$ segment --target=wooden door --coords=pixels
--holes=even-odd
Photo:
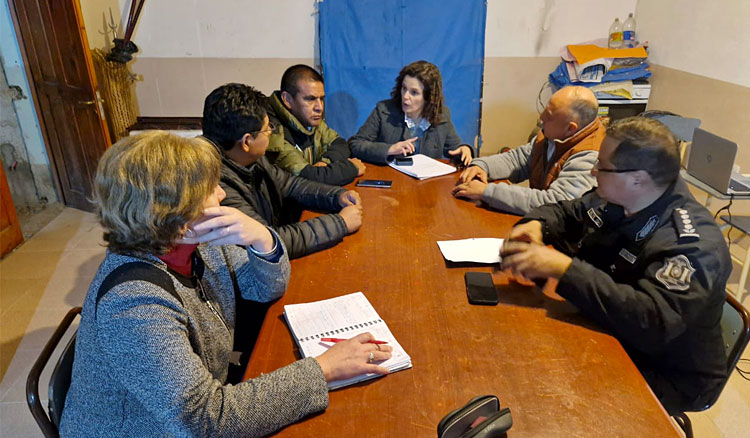
[[[13,201],[4,171],[4,165],[0,160],[0,257],[4,256],[22,242],[23,238]]]
[[[16,21],[20,41],[44,137],[52,163],[52,168],[59,185],[59,191],[66,205],[85,210],[93,210],[89,200],[92,195],[92,183],[98,159],[109,145],[109,136],[97,98],[94,71],[79,5],[77,0],[10,0],[9,5]]]

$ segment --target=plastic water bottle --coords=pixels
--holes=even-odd
[[[623,31],[623,46],[629,48],[635,47],[636,41],[636,22],[634,18],[633,13],[630,13],[627,19],[624,21],[622,29]]]
[[[608,48],[621,48],[623,43],[623,36],[622,27],[619,18],[615,18],[614,23],[610,26],[609,31]]]

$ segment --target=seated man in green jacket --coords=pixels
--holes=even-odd
[[[281,89],[273,93],[268,99],[270,120],[279,130],[271,135],[267,156],[272,163],[296,176],[319,182],[335,185],[346,185],[365,173],[365,165],[358,159],[351,157],[351,152],[346,140],[340,137],[336,131],[328,127],[324,119],[324,100],[325,96],[323,78],[317,71],[308,66],[300,64],[288,68],[282,76]]]

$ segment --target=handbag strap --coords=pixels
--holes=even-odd
[[[153,284],[163,289],[178,300],[184,307],[183,299],[177,294],[171,277],[168,273],[149,263],[143,262],[130,262],[119,266],[106,276],[98,290],[95,303],[95,316],[100,299],[109,291],[118,285],[130,281],[145,281]]]

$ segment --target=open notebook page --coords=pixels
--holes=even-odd
[[[284,314],[292,333],[304,357],[316,357],[328,350],[333,344],[319,340],[325,337],[350,338],[361,333],[368,332],[372,333],[375,339],[385,341],[393,348],[392,357],[380,365],[389,368],[392,372],[411,367],[411,359],[397,341],[385,323],[379,316],[362,292],[355,293],[316,302],[299,304],[285,305]],[[344,381],[331,382],[328,386],[333,389],[353,383],[375,377],[375,374],[367,374]]]

